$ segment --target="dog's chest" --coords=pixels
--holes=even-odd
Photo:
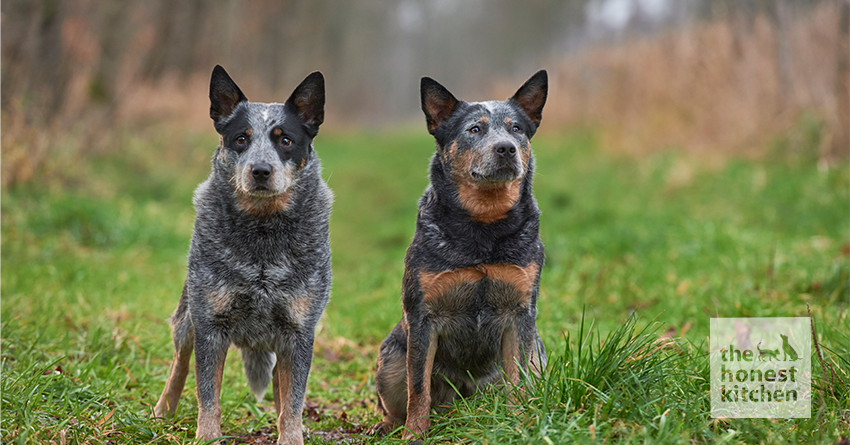
[[[215,322],[227,331],[230,339],[238,346],[275,350],[282,337],[307,327],[314,311],[322,306],[315,300],[322,295],[320,287],[321,277],[316,268],[306,273],[291,264],[260,264],[231,262],[229,266],[218,270],[214,278],[208,281],[210,288],[204,293],[204,304]]]
[[[492,372],[492,366],[501,354],[502,336],[509,325],[517,325],[521,318],[533,316],[531,311],[533,287],[537,279],[538,267],[534,262],[525,267],[506,264],[481,265],[436,273],[419,272],[419,282],[422,293],[422,304],[429,319],[438,336],[438,347],[435,360],[436,365],[445,372],[455,369],[462,369],[480,378]]]
[[[508,264],[480,265],[435,273],[423,271],[419,272],[419,283],[422,294],[422,304],[428,314],[438,325],[455,326],[461,325],[478,328],[497,319],[503,319],[528,312],[531,301],[531,293],[538,274],[537,264],[532,263],[524,267]]]

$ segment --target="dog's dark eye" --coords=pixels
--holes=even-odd
[[[247,143],[247,139],[246,136],[242,135],[236,138],[236,142],[238,144],[236,145],[243,146]]]
[[[283,146],[290,146],[292,143],[291,139],[284,137],[281,142]]]
[[[476,126],[474,126],[468,130],[471,133],[478,133],[480,131],[480,127]]]
[[[519,126],[514,125],[512,128],[512,132],[515,133],[519,133],[521,130]]]

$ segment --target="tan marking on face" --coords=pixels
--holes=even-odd
[[[253,132],[253,129],[249,129],[245,131],[245,133],[247,136],[251,136]]]
[[[224,163],[228,162],[227,161],[227,157],[226,150],[223,146],[224,145],[223,140],[223,136],[219,136],[219,145],[218,149],[219,151],[219,159]]]
[[[257,217],[267,217],[282,211],[287,207],[292,193],[291,190],[284,193],[270,197],[254,196],[243,192],[237,191],[236,196],[237,207],[242,211]]]
[[[442,154],[443,164],[450,163],[452,159],[456,156],[457,152],[458,145],[457,141],[453,141],[447,150],[443,150]]]
[[[300,164],[300,168],[298,169],[303,169],[306,165],[307,159],[305,158],[303,158]]]
[[[505,117],[504,122],[505,124],[509,124],[512,123],[512,119],[509,117]]]
[[[282,134],[282,130],[279,128],[275,128],[273,131],[273,135],[276,136],[280,136]]]
[[[489,118],[486,116],[481,116],[480,119],[480,121],[484,123],[488,123],[489,122]]]
[[[471,181],[470,170],[475,158],[475,153],[471,150],[467,150],[462,153],[458,154],[458,146],[457,142],[454,142],[447,154],[446,162],[450,164],[452,178],[457,182],[466,181]]]
[[[452,171],[452,178],[457,186],[458,198],[462,207],[469,212],[474,220],[487,224],[503,219],[509,210],[518,202],[523,176],[513,181],[502,183],[480,183],[473,180],[470,175],[471,166],[475,160],[476,153],[472,150],[468,150],[457,156],[456,151],[456,144],[453,144],[454,150],[449,159]],[[520,154],[523,165],[523,170],[527,171],[528,160],[531,154],[520,148]]]
[[[214,313],[221,314],[229,311],[235,298],[233,293],[224,291],[212,292],[207,296],[207,300],[210,304]]]

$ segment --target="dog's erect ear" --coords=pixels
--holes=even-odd
[[[542,117],[542,110],[546,102],[548,90],[548,76],[546,70],[540,70],[529,79],[521,86],[510,100],[515,101],[524,111],[528,117],[532,120],[536,128],[540,124]]]
[[[238,104],[248,100],[236,84],[227,73],[220,65],[216,65],[212,73],[210,84],[210,116],[217,125],[223,119],[231,115]]]
[[[429,132],[433,135],[439,126],[452,115],[459,101],[444,87],[432,78],[428,77],[423,77],[420,82],[421,102],[422,109],[426,116],[426,121]]]
[[[307,76],[292,93],[286,103],[293,107],[297,114],[302,118],[311,137],[315,137],[318,131],[318,127],[323,123],[324,117],[325,93],[325,85],[324,78],[321,72],[316,71]]]

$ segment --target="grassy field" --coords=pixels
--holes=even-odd
[[[535,138],[537,165],[535,188],[547,258],[542,274],[538,326],[552,358],[543,379],[530,379],[523,404],[512,407],[506,394],[494,393],[458,403],[448,414],[433,418],[432,443],[834,443],[850,431],[850,164],[824,171],[803,157],[779,155],[763,161],[701,159],[672,151],[633,158],[602,152],[591,132],[549,133]],[[199,136],[154,131],[121,137],[113,154],[96,157],[65,178],[2,191],[2,413],[0,439],[3,443],[187,443],[194,438],[196,407],[194,376],[190,374],[176,422],[164,424],[148,419],[165,380],[172,349],[167,320],[180,295],[193,219],[192,190],[205,178],[216,139],[212,131]],[[315,144],[324,162],[324,176],[337,195],[331,225],[334,274],[333,296],[319,328],[305,414],[309,443],[398,443],[401,433],[380,440],[359,435],[375,421],[374,365],[379,343],[401,316],[399,291],[403,256],[414,230],[417,199],[427,183],[427,166],[434,144],[423,129],[398,133],[320,135]],[[805,316],[809,304],[821,346],[837,376],[827,382],[816,359],[812,419],[714,419],[709,416],[707,341],[710,317]],[[272,394],[258,405],[249,393],[237,354],[229,354],[222,397],[224,431],[246,442],[274,438]]]

